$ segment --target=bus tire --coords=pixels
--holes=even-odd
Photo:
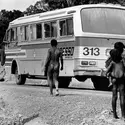
[[[108,90],[109,86],[109,80],[105,77],[92,77],[91,80],[93,83],[94,88],[97,90]]]
[[[71,81],[71,77],[60,77],[58,80],[59,84],[59,88],[68,88],[69,85]]]
[[[16,80],[16,84],[19,85],[24,85],[26,81],[26,76],[22,75],[18,75],[18,78]]]
[[[19,75],[18,73],[18,69],[16,67],[15,76],[15,80],[17,85],[24,85],[26,81],[26,75],[21,75],[23,74]]]

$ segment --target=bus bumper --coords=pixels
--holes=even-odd
[[[95,70],[89,69],[80,69],[82,70],[78,69],[75,69],[74,72],[74,76],[91,76],[89,77],[93,76],[97,76],[106,77],[106,76],[105,73],[106,75],[106,70],[102,69],[93,69]]]

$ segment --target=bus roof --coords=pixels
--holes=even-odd
[[[12,26],[24,24],[35,22],[41,21],[43,20],[52,19],[52,18],[54,19],[58,17],[61,17],[73,14],[74,13],[77,11],[82,9],[83,8],[99,7],[103,7],[114,8],[125,9],[125,7],[122,6],[117,4],[107,4],[104,3],[100,4],[94,4],[80,5],[66,8],[54,10],[53,11],[49,11],[45,12],[32,15],[21,17],[16,19],[9,23],[11,24],[8,26]]]

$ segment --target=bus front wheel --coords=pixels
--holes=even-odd
[[[109,80],[107,78],[103,77],[94,77],[92,78],[91,79],[91,80],[93,83],[95,89],[98,90],[108,90],[109,84]]]
[[[26,81],[26,76],[21,74],[20,76],[18,73],[18,69],[16,67],[15,76],[15,80],[17,85],[24,85]]]
[[[62,77],[58,79],[59,84],[59,88],[68,88],[69,85],[71,81],[71,77]]]

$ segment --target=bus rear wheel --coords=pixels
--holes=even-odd
[[[92,77],[91,80],[93,83],[95,89],[98,90],[108,90],[109,86],[109,80],[105,77]]]
[[[59,88],[68,88],[69,85],[71,81],[71,77],[62,77],[58,79],[59,84]]]
[[[24,85],[26,81],[26,76],[24,75],[19,75],[18,73],[18,69],[16,67],[15,76],[15,80],[17,85]]]

